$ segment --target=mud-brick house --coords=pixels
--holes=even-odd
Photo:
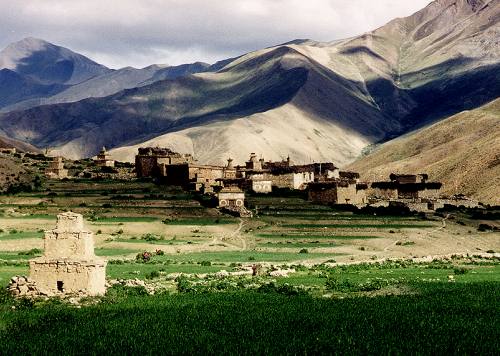
[[[416,200],[421,199],[435,199],[439,198],[441,188],[443,184],[439,182],[427,182],[429,178],[427,174],[419,174],[415,175],[409,174],[391,174],[389,177],[391,181],[389,182],[373,182],[371,185],[370,196],[375,198],[387,200],[408,199]]]
[[[428,174],[411,175],[407,174],[402,175],[394,174],[390,174],[390,181],[376,182],[371,183],[370,196],[375,198],[387,200],[408,199],[416,200],[419,199],[435,199],[439,198],[442,185],[440,182],[428,182]]]
[[[222,208],[244,207],[245,198],[245,193],[239,187],[233,186],[229,186],[221,189],[217,195],[218,201],[218,206]]]
[[[270,166],[263,176],[263,181],[271,181],[273,187],[300,190],[306,189],[308,184],[314,181],[314,167],[308,166]]]
[[[166,166],[174,164],[185,164],[195,162],[191,154],[181,154],[173,151],[167,148],[153,147],[138,148],[138,153],[135,158],[135,164],[136,174],[138,178],[153,177],[160,177],[165,176]]]
[[[353,179],[350,180],[346,179],[337,179],[335,180],[309,183],[308,188],[308,197],[310,201],[323,204],[341,204],[362,205],[367,204],[366,190],[368,189],[368,185],[364,183],[359,183]]]

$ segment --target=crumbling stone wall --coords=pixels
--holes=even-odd
[[[29,261],[30,269],[29,283],[34,283],[35,287],[29,289],[30,293],[34,291],[40,295],[52,296],[74,294],[85,296],[101,295],[105,293],[105,281],[106,261],[94,255],[93,233],[84,230],[83,219],[82,215],[70,212],[58,214],[56,228],[45,233],[43,256]],[[27,289],[13,284],[12,288],[18,290],[21,296]]]
[[[100,261],[91,261],[45,260],[36,260],[30,261],[30,278],[35,282],[38,289],[48,295],[67,294],[102,295],[105,293],[105,264]]]

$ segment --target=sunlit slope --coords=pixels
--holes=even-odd
[[[95,155],[102,145],[111,148],[123,147],[120,154],[130,158],[137,145],[159,142],[163,145],[190,149],[201,162],[220,162],[223,155],[230,153],[238,159],[254,151],[274,159],[291,153],[299,163],[329,159],[339,164],[348,163],[361,153],[364,146],[395,137],[463,111],[476,108],[500,96],[499,34],[500,0],[438,0],[410,17],[395,20],[376,30],[354,38],[329,43],[301,40],[249,53],[218,65],[215,72],[201,73],[157,82],[143,87],[126,90],[105,98],[84,100],[70,104],[45,106],[0,116],[0,128],[11,136],[74,158]]]
[[[353,163],[349,168],[361,172],[363,179],[372,180],[387,180],[389,174],[394,172],[405,173],[429,173],[432,180],[445,182],[444,192],[448,194],[464,193],[487,203],[500,204],[500,98],[476,110],[463,112],[433,125],[390,141],[382,145],[369,155]]]

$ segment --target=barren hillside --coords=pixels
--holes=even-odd
[[[34,177],[32,170],[28,167],[23,166],[21,160],[13,157],[9,155],[5,155],[0,153],[0,193],[6,191],[9,187],[22,185],[24,184],[31,185]]]
[[[386,180],[389,174],[393,172],[406,173],[416,173],[425,172],[430,174],[430,179],[445,182],[444,192],[448,194],[464,193],[486,203],[500,205],[500,98],[476,110],[463,112],[433,125],[390,141],[382,145],[370,154],[350,165],[349,168],[361,172],[363,179],[372,180]]]
[[[270,159],[278,159],[290,154],[297,163],[326,160],[342,165],[352,162],[368,145],[395,137],[462,111],[476,108],[500,96],[500,26],[500,0],[436,0],[424,9],[409,17],[395,20],[376,30],[354,38],[328,43],[300,40],[250,53],[225,62],[213,72],[199,73],[156,82],[139,88],[128,89],[107,97],[83,100],[75,103],[51,105],[0,115],[0,127],[7,135],[41,147],[53,147],[57,153],[73,158],[94,156],[103,145],[117,150],[112,152],[119,158],[130,160],[138,145],[160,144],[181,152],[191,152],[203,163],[221,163],[230,155],[237,161],[244,160],[251,151]]]

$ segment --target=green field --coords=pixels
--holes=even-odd
[[[500,347],[500,318],[498,312],[500,305],[499,283],[442,284],[414,285],[415,294],[377,297],[359,297],[343,299],[324,299],[301,295],[288,295],[286,289],[208,294],[188,294],[148,296],[135,289],[113,288],[100,304],[77,308],[54,302],[38,304],[19,303],[15,310],[11,308],[12,302],[6,296],[0,296],[0,343],[4,354],[160,354],[414,354],[468,354],[495,355]]]
[[[350,236],[346,235],[342,236],[343,235],[326,235],[310,234],[302,232],[290,233],[291,232],[281,233],[278,232],[274,233],[268,233],[256,234],[257,237],[266,238],[289,238],[293,239],[297,238],[312,239],[321,239],[344,240],[350,240],[367,239],[371,239],[380,238],[377,236],[362,236],[354,235]]]
[[[23,239],[34,238],[42,238],[44,234],[43,231],[23,231],[15,229],[10,229],[8,230],[4,230],[0,231],[0,241],[13,240]]]
[[[395,229],[426,228],[430,228],[434,226],[430,224],[396,224],[392,223],[370,224],[352,224],[348,223],[342,224],[334,224],[326,223],[322,224],[314,223],[316,224],[308,223],[299,223],[297,224],[284,224],[283,227],[287,228],[302,229],[306,229],[308,228],[313,229],[318,228],[341,229]]]

